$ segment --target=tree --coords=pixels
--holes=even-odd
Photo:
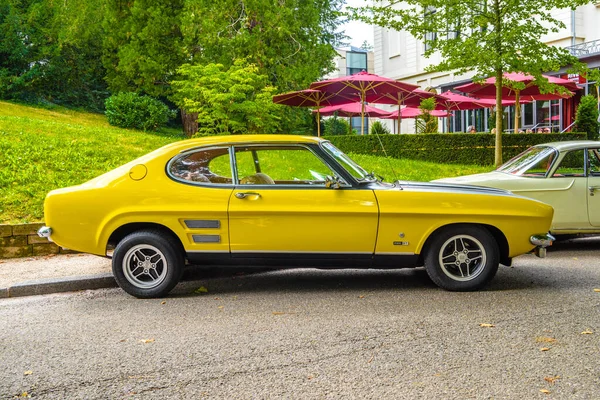
[[[198,134],[202,136],[207,135],[260,133],[274,133],[278,128],[278,118],[275,111],[283,106],[275,105],[272,101],[272,97],[275,91],[275,87],[269,86],[267,76],[260,73],[258,67],[253,64],[247,64],[245,60],[236,60],[232,66],[228,68],[221,64],[194,65],[186,64],[179,68],[177,72],[181,78],[172,82],[174,93],[171,98],[178,106],[190,112],[197,113],[198,125]]]
[[[436,116],[432,116],[430,112],[434,110],[436,105],[434,97],[429,99],[423,99],[419,107],[421,114],[416,117],[416,133],[437,133],[438,129],[438,120]]]
[[[550,0],[542,2],[535,0],[463,0],[459,1],[437,0],[425,0],[387,1],[375,0],[373,6],[350,9],[348,17],[400,31],[404,29],[425,44],[425,57],[440,52],[443,62],[428,68],[429,71],[455,71],[459,73],[475,72],[477,78],[482,79],[490,75],[496,77],[496,110],[502,110],[501,93],[504,72],[522,72],[531,74],[544,91],[550,91],[555,89],[540,75],[544,72],[557,70],[564,65],[577,65],[577,59],[569,54],[566,49],[547,45],[540,41],[543,35],[566,28],[564,24],[552,16],[551,9],[568,9],[591,2],[588,0]],[[497,112],[496,117],[496,141],[495,162],[498,166],[502,161],[502,112]],[[393,6],[400,3],[404,4],[399,10]]]
[[[596,98],[590,94],[582,97],[577,109],[575,125],[574,130],[580,132],[586,132],[589,140],[598,140],[600,124],[598,120],[599,116],[598,106]]]

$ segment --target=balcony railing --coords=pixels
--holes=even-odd
[[[573,55],[578,57],[587,56],[595,54],[600,54],[600,40],[591,41],[582,43],[573,46],[565,47]]]

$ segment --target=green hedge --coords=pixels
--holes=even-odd
[[[488,165],[494,165],[495,143],[495,136],[490,134],[430,134],[424,135],[404,134],[402,135],[357,135],[329,136],[325,137],[344,152],[384,156],[384,152],[380,143],[382,143],[388,156],[392,157],[444,163]],[[503,160],[506,161],[533,145],[557,141],[578,140],[585,140],[588,136],[584,133],[555,134],[504,134],[502,139],[503,143]]]

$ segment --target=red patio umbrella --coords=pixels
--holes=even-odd
[[[421,109],[413,107],[406,107],[401,109],[400,118],[415,118],[422,114]],[[432,116],[439,117],[448,117],[448,112],[441,110],[433,110],[429,112]],[[398,110],[397,110],[382,118],[391,119],[398,119]]]
[[[575,83],[569,80],[543,75],[550,83],[561,86],[567,90],[567,94],[563,94],[558,91],[550,93],[542,93],[539,87],[535,83],[535,79],[532,75],[521,73],[505,73],[503,76],[503,81],[519,82],[524,84],[525,88],[520,90],[516,90],[506,85],[502,87],[502,99],[509,100],[515,100],[515,131],[518,130],[518,121],[520,118],[520,99],[531,100],[552,100],[571,97],[575,91],[579,89]],[[481,98],[496,98],[495,77],[490,77],[482,83],[472,83],[456,87],[455,89],[472,95]]]
[[[376,94],[368,95],[366,99],[368,103],[387,104],[396,105],[400,110],[402,106],[415,107],[419,107],[422,100],[434,97],[436,100],[436,109],[444,109],[440,106],[440,102],[444,100],[441,96],[434,93],[419,89],[416,89],[411,92],[399,92],[399,91],[380,94]],[[398,133],[400,133],[400,126],[403,115],[398,118]]]
[[[299,107],[313,107],[320,108],[324,106],[330,106],[354,102],[358,100],[358,97],[349,95],[338,95],[317,90],[308,89],[304,90],[277,95],[273,97],[273,103]],[[317,119],[318,135],[320,138],[320,115],[317,111]]]
[[[356,103],[351,103],[334,106],[330,106],[315,110],[312,112],[319,112],[323,116],[327,116],[336,114],[346,117],[351,117],[360,115],[363,113],[371,117],[375,117],[380,118],[388,115],[389,111],[384,110],[367,105],[365,105],[363,110],[363,104],[359,102],[354,102]]]
[[[389,93],[410,93],[418,89],[418,85],[409,84],[363,71],[356,74],[327,80],[314,83],[310,85],[311,89],[319,90],[337,95],[348,96],[358,95],[362,104],[361,115],[361,133],[364,132],[364,107],[367,101],[367,96],[380,96]]]

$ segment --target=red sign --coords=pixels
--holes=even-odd
[[[560,76],[563,79],[567,79],[574,82],[578,84],[584,84],[587,82],[586,78],[578,74],[564,74]]]

